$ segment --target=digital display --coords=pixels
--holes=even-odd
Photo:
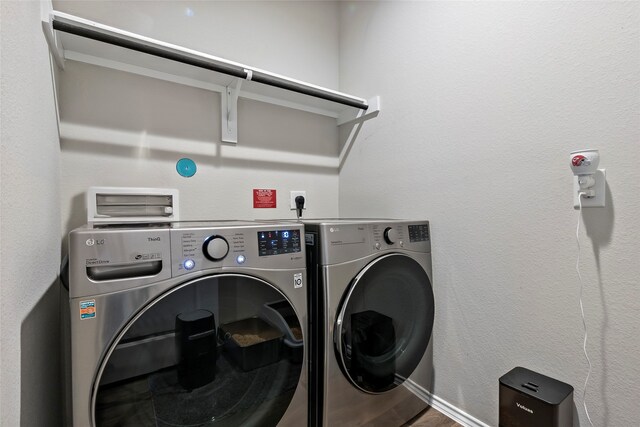
[[[410,243],[411,242],[429,241],[429,231],[428,224],[420,224],[418,225],[408,225]]]
[[[290,253],[301,252],[300,230],[271,230],[269,231],[259,231],[258,236],[259,256],[266,256]]]

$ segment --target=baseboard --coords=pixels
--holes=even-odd
[[[466,413],[445,400],[434,395],[411,380],[404,381],[406,387],[432,407],[450,418],[465,427],[491,427],[491,426]]]

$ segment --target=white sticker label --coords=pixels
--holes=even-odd
[[[295,273],[293,277],[293,280],[294,288],[300,288],[303,286],[303,282],[302,273]]]

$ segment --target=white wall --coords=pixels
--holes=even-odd
[[[334,89],[338,87],[338,8],[335,1],[216,1],[212,2],[194,1],[67,1],[54,0],[55,9],[160,40],[260,68]]]
[[[0,216],[0,257],[2,261],[0,272],[0,385],[0,424],[4,426],[36,426],[53,425],[60,417],[59,338],[58,315],[59,299],[57,277],[60,258],[59,147],[48,51],[40,25],[40,2],[1,1],[0,6],[1,109]]]
[[[640,3],[631,2],[355,2],[341,4],[340,82],[342,91],[381,95],[383,109],[378,118],[364,125],[340,175],[340,215],[345,216],[421,217],[431,219],[436,301],[434,393],[493,426],[497,424],[498,378],[518,364],[573,384],[581,425],[588,425],[580,402],[587,366],[582,351],[582,327],[578,303],[579,285],[575,271],[576,255],[575,228],[578,215],[572,206],[568,152],[589,146],[601,150],[601,166],[607,168],[608,188],[607,207],[583,212],[581,268],[585,283],[584,300],[589,336],[588,348],[594,368],[586,397],[595,425],[623,426],[640,425],[640,379],[638,316],[640,311],[639,262],[640,171],[636,165],[640,150]]]
[[[182,219],[212,219],[295,218],[295,212],[289,209],[289,190],[306,190],[308,199],[306,216],[337,216],[338,170],[324,165],[338,155],[338,130],[332,118],[243,99],[239,103],[238,147],[220,144],[220,99],[218,93],[69,61],[65,70],[59,73],[62,150],[61,174],[63,233],[86,222],[83,194],[91,185],[174,187],[180,190]],[[131,31],[332,88],[338,87],[338,5],[331,2],[53,2],[56,9]],[[278,196],[276,209],[252,209],[252,188],[274,188]],[[192,178],[179,177],[175,169],[176,161],[183,157],[192,157],[198,165],[198,173]],[[186,8],[191,8],[192,16],[185,15]]]
[[[219,94],[88,65],[69,62],[64,72],[60,73],[60,106],[62,137],[61,178],[63,228],[65,232],[86,222],[84,194],[88,187],[94,185],[179,188],[180,194],[181,218],[186,220],[211,219],[295,218],[295,213],[289,210],[289,190],[307,190],[307,215],[337,215],[338,173],[336,169],[291,162],[298,156],[315,161],[337,156],[337,130],[335,119],[239,99],[239,141],[237,147],[220,144]],[[255,187],[277,189],[277,209],[252,209],[252,191]],[[176,162],[183,157],[193,158],[199,170],[192,178],[181,177],[176,171]]]

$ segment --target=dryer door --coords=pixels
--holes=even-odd
[[[350,284],[339,308],[334,331],[334,341],[336,356],[343,372],[352,384],[363,391],[371,393],[381,393],[395,388],[410,376],[423,357],[431,337],[434,318],[434,299],[430,279],[420,264],[408,256],[400,254],[390,254],[376,259],[365,267]]]
[[[300,392],[295,394],[301,377],[303,354],[303,324],[289,300],[273,286],[258,278],[237,274],[218,274],[190,281],[166,292],[141,309],[126,325],[107,351],[97,377],[92,401],[94,425],[99,427],[112,426],[275,426],[282,418],[295,395],[298,400]]]

